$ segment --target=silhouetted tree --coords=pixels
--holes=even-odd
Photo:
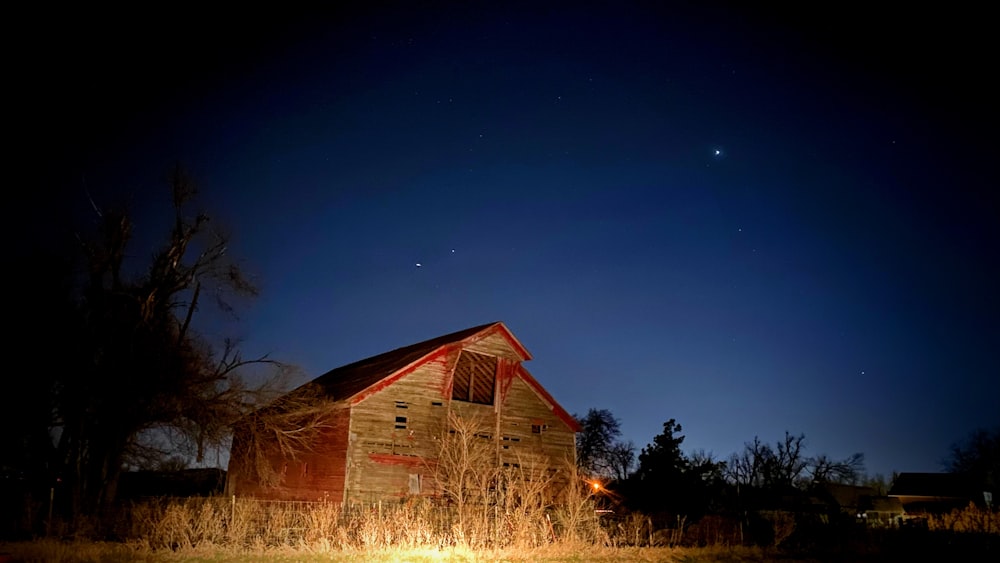
[[[974,431],[962,442],[958,442],[952,445],[950,455],[945,462],[945,466],[949,471],[968,474],[987,490],[997,494],[1000,481],[1000,426],[991,430],[981,428]]]
[[[97,229],[93,235],[77,235],[79,276],[69,278],[64,296],[54,295],[63,338],[54,351],[56,369],[46,370],[44,395],[49,402],[48,420],[34,422],[37,431],[51,432],[58,439],[52,458],[70,492],[72,514],[91,512],[113,500],[120,471],[126,463],[168,457],[180,451],[189,451],[200,461],[208,449],[225,441],[230,424],[259,404],[268,389],[249,389],[239,374],[250,363],[280,369],[281,365],[264,357],[244,360],[235,341],[227,340],[219,346],[200,336],[194,329],[195,313],[213,302],[223,313],[233,311],[233,300],[256,295],[258,291],[228,254],[228,237],[211,228],[208,215],[188,212],[196,192],[190,180],[178,166],[171,177],[173,217],[166,239],[144,267],[129,262],[134,225],[126,209],[109,209],[92,205]]]
[[[724,501],[723,497],[728,486],[725,480],[726,462],[716,460],[712,453],[701,450],[695,450],[688,457],[688,476],[691,483],[692,505],[702,511],[709,512],[720,510]]]
[[[791,487],[799,480],[809,462],[804,453],[804,435],[794,436],[786,432],[783,440],[776,443],[774,448],[755,437],[753,441],[746,443],[743,451],[732,455],[727,465],[726,476],[733,483],[739,486],[766,489],[778,489]]]
[[[864,477],[861,482],[862,486],[869,487],[874,490],[877,495],[882,496],[886,496],[891,487],[891,482],[886,479],[884,475],[880,473],[877,473],[873,475]]]
[[[641,480],[658,480],[683,473],[688,463],[680,449],[680,445],[685,437],[681,435],[675,435],[682,431],[681,425],[673,418],[664,423],[662,433],[654,437],[652,442],[642,449],[639,455],[639,465],[635,476]]]
[[[835,483],[855,485],[864,477],[864,454],[856,453],[847,458],[840,460],[835,460],[824,454],[811,458],[808,463],[807,471],[810,475],[813,483]]]
[[[616,480],[623,481],[627,479],[631,473],[635,462],[635,453],[636,447],[632,441],[623,442],[619,441],[613,445],[609,454],[611,477]]]
[[[575,416],[582,428],[576,436],[577,466],[586,475],[612,478],[616,476],[616,467],[620,467],[624,458],[616,458],[616,450],[619,456],[626,456],[627,446],[620,446],[617,440],[621,433],[619,420],[608,410],[591,408],[585,417]]]
[[[694,481],[689,473],[689,463],[680,448],[685,436],[679,434],[683,428],[673,418],[664,423],[662,433],[654,437],[652,442],[642,449],[638,458],[638,468],[629,481],[626,491],[632,505],[647,512],[671,512],[677,514],[689,515],[695,508],[692,504],[692,485]]]

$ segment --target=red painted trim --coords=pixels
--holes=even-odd
[[[442,399],[446,401],[451,400],[454,381],[454,373],[456,366],[459,353],[456,353],[457,345],[451,344],[445,346],[444,356],[454,355],[450,362],[446,359],[446,365],[445,376],[443,382],[443,388],[441,392]]]
[[[514,378],[520,364],[517,362],[503,358],[498,358],[498,375],[497,379],[498,395],[499,396],[496,402],[498,406],[505,401]]]
[[[554,414],[575,432],[579,432],[583,429],[576,420],[566,411],[557,402],[523,366],[518,365],[517,375],[547,401],[552,405],[552,410]]]
[[[500,333],[521,357],[523,361],[531,360],[532,356],[527,350],[516,338],[502,322],[498,322],[484,330],[466,338],[461,341],[463,343],[468,343],[482,338],[487,335],[499,330]]]
[[[376,463],[387,465],[394,465],[412,467],[428,467],[433,466],[433,462],[417,456],[409,456],[378,453],[369,453],[368,456],[370,460]]]
[[[418,359],[401,369],[395,372],[356,394],[350,398],[349,403],[353,407],[368,397],[388,387],[406,375],[414,371],[419,367],[447,353],[448,345],[443,345],[430,353]]]

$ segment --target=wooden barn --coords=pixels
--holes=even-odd
[[[580,426],[522,365],[532,357],[501,321],[434,338],[337,368],[308,383],[332,400],[325,427],[312,450],[292,458],[275,455],[269,459],[281,477],[279,485],[263,486],[241,467],[239,449],[247,443],[236,426],[227,484],[228,494],[287,500],[326,500],[348,504],[440,494],[435,478],[436,459],[455,419],[480,421],[482,430],[476,433],[477,439],[485,441],[492,453],[486,462],[501,467],[519,467],[528,464],[568,479],[575,460],[575,435]]]

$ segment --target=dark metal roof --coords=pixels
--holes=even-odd
[[[444,346],[458,342],[503,323],[493,322],[452,333],[400,348],[336,368],[318,377],[306,385],[319,385],[330,398],[337,401],[347,399],[367,389],[387,377],[415,362],[433,353]]]
[[[303,385],[299,389],[319,387],[326,396],[335,401],[348,401],[355,402],[389,382],[409,367],[414,367],[447,348],[457,346],[471,338],[499,331],[523,359],[531,359],[530,355],[502,323],[497,321],[441,336],[394,350],[336,368]],[[572,431],[577,432],[581,430],[579,423],[544,389],[524,367],[519,365],[514,375],[529,385],[550,407],[556,416],[565,422]]]

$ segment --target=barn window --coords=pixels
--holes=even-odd
[[[395,401],[395,404],[396,408],[403,409],[407,409],[408,407],[407,403],[404,401]]]
[[[407,429],[407,417],[403,416],[395,416],[395,429]]]
[[[540,434],[546,430],[548,429],[547,425],[539,423],[533,423],[532,426],[532,433],[535,434]]]
[[[420,494],[421,490],[421,478],[420,474],[409,474],[408,479],[408,488],[410,494]]]
[[[489,405],[493,404],[497,363],[497,357],[462,350],[460,354],[454,373],[452,399],[457,400]]]
[[[502,438],[502,442],[520,442],[520,438],[516,437],[504,436]],[[506,443],[504,443],[502,446],[503,449],[509,449],[510,445]]]

